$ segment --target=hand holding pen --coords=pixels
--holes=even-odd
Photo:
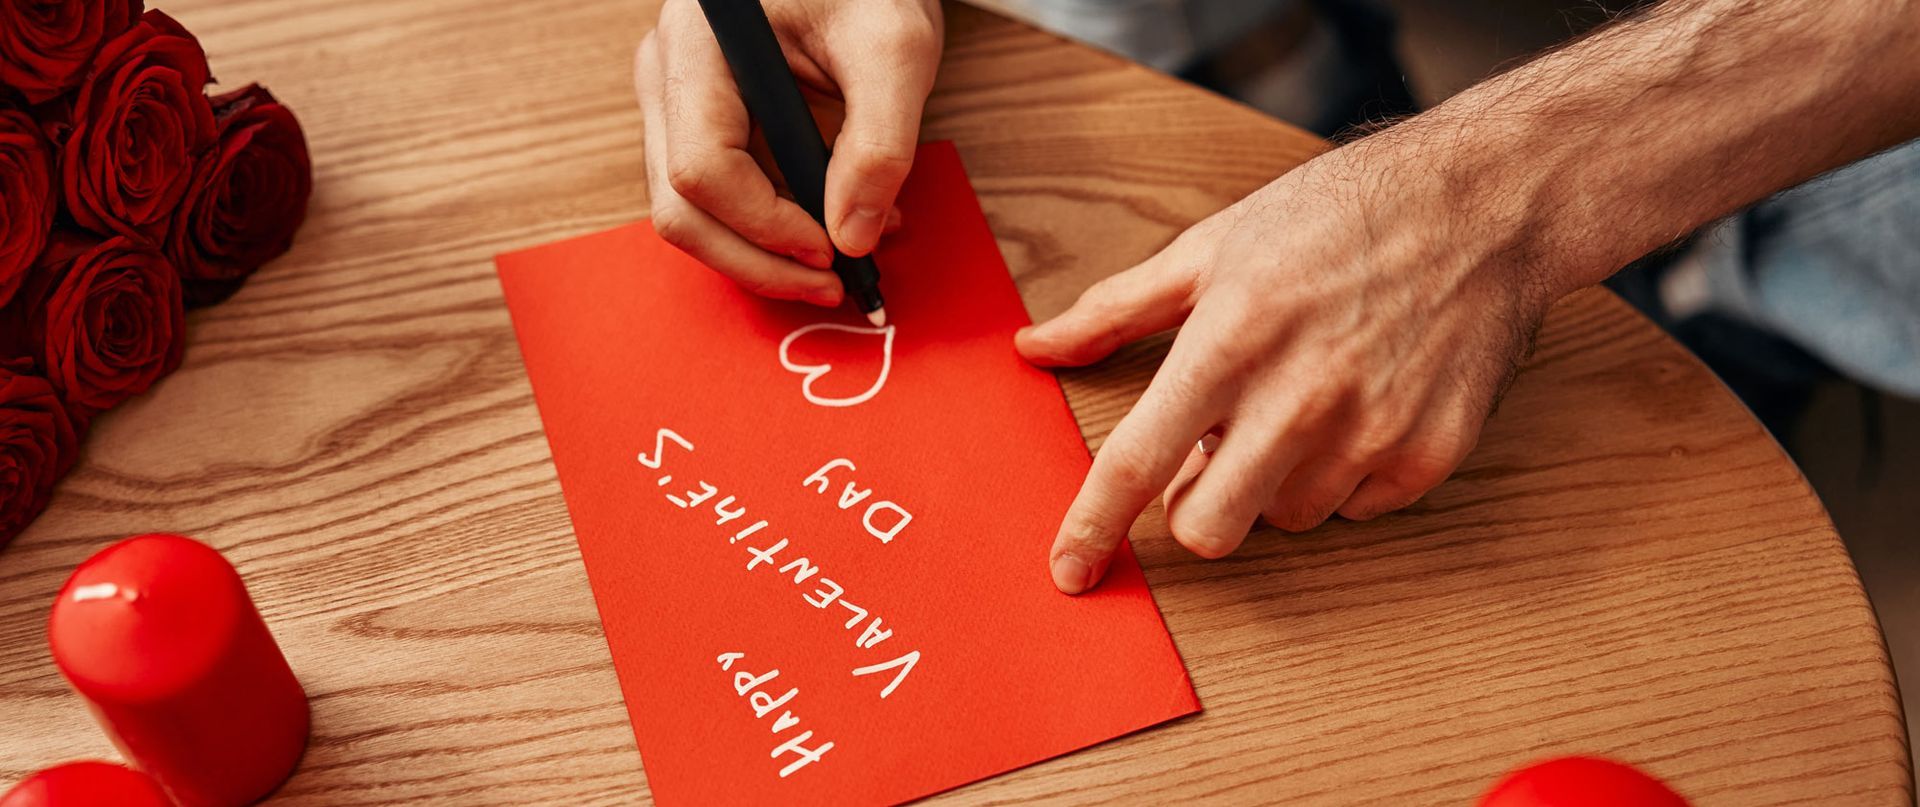
[[[667,0],[657,28],[641,43],[636,64],[636,84],[646,122],[646,155],[654,224],[666,240],[752,291],[771,297],[837,307],[845,297],[840,279],[832,272],[835,253],[858,258],[869,254],[889,222],[893,201],[907,172],[919,133],[920,114],[940,56],[941,20],[938,4],[924,0],[787,0],[767,4],[768,17],[800,82],[841,96],[846,104],[846,121],[834,140],[822,190],[824,229],[802,205],[776,194],[774,182],[748,152],[750,126],[762,123],[750,116],[727,62],[700,7],[692,0]]]

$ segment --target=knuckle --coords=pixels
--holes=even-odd
[[[1107,343],[1117,343],[1124,334],[1124,309],[1119,300],[1120,292],[1117,284],[1110,278],[1091,286],[1082,296],[1080,305],[1076,306],[1083,321],[1098,326],[1093,332],[1098,334],[1100,341]]]
[[[1225,393],[1225,381],[1221,380],[1223,374],[1217,370],[1187,363],[1177,367],[1163,366],[1163,371],[1156,374],[1152,384],[1164,386],[1165,400],[1176,406],[1197,406]]]
[[[1367,521],[1411,505],[1421,497],[1423,490],[1410,489],[1394,482],[1388,477],[1367,483],[1366,489],[1339,507],[1337,511],[1341,517],[1353,521]]]
[[[785,289],[756,276],[728,273],[729,278],[742,289],[756,296],[780,299],[786,299],[792,297]]]
[[[1415,498],[1441,484],[1454,471],[1455,463],[1450,456],[1435,452],[1413,452],[1395,462],[1390,477],[1397,488]]]
[[[1298,401],[1292,420],[1296,429],[1313,429],[1336,420],[1345,407],[1348,393],[1345,387],[1339,383],[1327,382],[1308,388]]]
[[[926,54],[928,50],[939,45],[939,32],[933,20],[926,15],[903,11],[876,19],[876,40],[882,43],[895,55],[919,56]]]
[[[1297,533],[1309,531],[1323,524],[1333,513],[1339,503],[1321,499],[1316,500],[1280,501],[1270,506],[1263,514],[1263,518],[1271,525],[1286,532]]]
[[[914,154],[913,145],[908,138],[857,137],[849,144],[859,164],[863,181],[873,185],[890,185],[907,175],[911,168]]]
[[[1113,542],[1106,539],[1106,530],[1098,520],[1089,514],[1076,511],[1063,523],[1057,542],[1059,549],[1073,553],[1083,558],[1093,557],[1105,552]]]
[[[1376,466],[1393,453],[1402,439],[1399,429],[1373,422],[1363,424],[1357,427],[1340,451],[1339,459],[1346,463],[1363,468]]]
[[[671,101],[692,96],[696,93],[696,83],[682,70],[667,69],[666,60],[664,56],[653,61],[653,69],[658,71],[659,96],[670,101],[663,106],[663,116],[669,129],[685,121],[686,111]]]
[[[700,198],[710,184],[711,174],[711,163],[700,155],[681,150],[669,155],[667,161],[667,177],[669,186],[681,196],[690,199]]]
[[[1369,521],[1382,514],[1383,510],[1376,505],[1355,501],[1351,501],[1338,508],[1338,513],[1341,517],[1350,521],[1361,522]]]
[[[933,58],[941,46],[939,33],[924,19],[910,21],[897,27],[891,36],[889,49],[896,60],[907,61]]]
[[[1227,556],[1237,549],[1245,535],[1235,534],[1209,519],[1190,515],[1188,510],[1177,510],[1169,519],[1169,529],[1176,541],[1197,555],[1209,559],[1217,559]]]
[[[1407,481],[1396,472],[1391,472],[1368,493],[1364,500],[1357,499],[1342,506],[1338,512],[1345,518],[1356,521],[1366,521],[1408,507],[1421,498],[1431,486],[1423,487]]]
[[[670,244],[683,249],[694,242],[692,219],[682,207],[676,204],[657,204],[652,215],[652,223],[657,235]]]
[[[1084,292],[1082,298],[1086,303],[1091,314],[1104,317],[1120,313],[1122,306],[1121,302],[1125,295],[1125,283],[1117,273],[1102,279],[1091,286]]]
[[[1144,450],[1132,447],[1132,443],[1120,442],[1110,442],[1103,445],[1097,458],[1104,461],[1103,473],[1111,483],[1124,490],[1138,490],[1150,487],[1153,483],[1154,469],[1152,459]]]

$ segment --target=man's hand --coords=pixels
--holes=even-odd
[[[1111,554],[1150,500],[1163,494],[1174,539],[1201,556],[1215,559],[1236,550],[1257,518],[1290,532],[1311,529],[1335,514],[1362,520],[1405,506],[1445,479],[1474,445],[1483,422],[1553,297],[1491,239],[1468,237],[1454,211],[1430,205],[1431,196],[1353,147],[1316,160],[1194,226],[1156,256],[1091,288],[1067,313],[1021,332],[1016,345],[1026,358],[1041,365],[1079,365],[1097,361],[1133,339],[1185,323],[1148,391],[1106,439],[1054,542],[1049,559],[1055,584],[1066,593],[1080,593],[1102,578]],[[1195,444],[1206,434],[1217,434],[1217,450],[1205,454]]]
[[[943,23],[937,0],[765,0],[768,15],[801,86],[839,97],[845,102],[845,121],[834,141],[826,182],[825,207],[829,229],[825,231],[796,203],[779,195],[768,173],[749,151],[750,121],[728,66],[695,0],[666,0],[656,27],[640,44],[635,59],[635,82],[645,124],[645,154],[654,227],[664,239],[757,294],[830,306],[839,305],[844,292],[830,268],[833,248],[852,256],[869,254],[888,225],[898,223],[894,200],[912,162],[921,114],[940,56]]]
[[[1096,361],[1129,340],[1185,323],[1152,385],[1106,440],[1048,555],[1055,584],[1065,593],[1083,592],[1103,577],[1112,552],[1153,497],[1164,492],[1171,532],[1202,557],[1218,557],[1237,549],[1257,516],[1287,531],[1309,529],[1334,514],[1361,520],[1407,505],[1447,477],[1472,448],[1488,413],[1550,303],[1695,228],[1787,186],[1920,135],[1920,0],[1836,0],[1824,4],[1749,0],[1669,0],[1559,51],[1485,82],[1427,113],[1320,157],[1189,230],[1150,260],[1093,288],[1069,311],[1018,336],[1020,352],[1039,365],[1075,365]],[[1208,432],[1219,435],[1213,454],[1193,449]]]

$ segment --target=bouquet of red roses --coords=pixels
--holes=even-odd
[[[94,416],[147,389],[178,366],[184,345],[183,308],[211,304],[229,297],[261,265],[286,251],[306,211],[312,174],[303,132],[291,112],[257,84],[210,98],[208,61],[197,40],[173,19],[138,0],[0,0],[0,548],[44,509],[54,484],[74,463],[77,443]]]

